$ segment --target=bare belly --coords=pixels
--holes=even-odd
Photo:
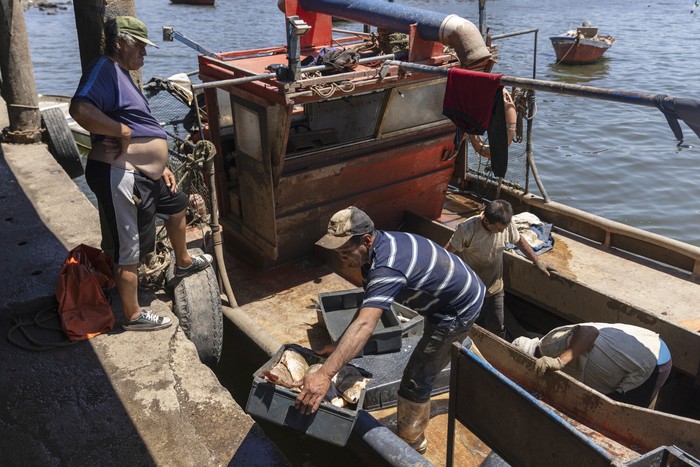
[[[156,180],[160,178],[165,170],[168,158],[168,148],[166,140],[159,138],[135,138],[131,140],[126,155],[116,159],[112,156],[105,153],[106,148],[102,141],[95,143],[92,148],[88,156],[89,159],[101,161],[117,167],[139,171],[152,180]]]

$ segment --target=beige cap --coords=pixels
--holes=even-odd
[[[368,215],[356,207],[351,206],[334,214],[328,223],[327,233],[315,244],[328,249],[337,249],[346,243],[352,236],[374,232],[374,223]]]

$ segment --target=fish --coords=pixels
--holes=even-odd
[[[293,387],[293,383],[302,379],[309,367],[303,356],[294,350],[286,349],[283,353],[278,363],[269,370],[265,370],[261,372],[263,377],[274,384],[298,390],[300,389]]]
[[[309,365],[303,355],[291,349],[287,349],[283,353],[278,363],[269,370],[261,371],[262,377],[275,384],[298,392],[302,389],[292,386],[296,382],[301,381],[306,374],[312,374],[322,368],[322,363]],[[357,404],[363,390],[369,381],[357,368],[351,365],[345,365],[333,378],[324,399],[336,407],[344,407],[350,404]]]
[[[345,365],[335,376],[333,380],[335,386],[343,399],[349,403],[355,404],[359,401],[362,391],[366,386],[370,379],[362,375],[362,374],[356,367],[349,365]]]

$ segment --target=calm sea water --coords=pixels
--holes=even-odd
[[[700,140],[683,124],[686,147],[679,148],[661,113],[653,108],[631,106],[540,92],[537,97],[538,111],[534,126],[534,151],[540,174],[551,199],[618,221],[700,246]],[[536,75],[542,79],[698,99],[698,75],[700,68],[700,10],[691,15],[692,0],[632,2],[628,0],[589,0],[585,2],[565,0],[495,0],[486,2],[487,24],[494,35],[532,28],[539,28]],[[167,0],[137,0],[137,15],[146,23],[160,49],[151,50],[143,70],[144,79],[197,69],[196,52],[178,42],[164,42],[159,38],[162,25],[171,26],[204,47],[215,52],[283,44],[284,40],[284,19],[274,0],[218,0],[215,7],[173,5]],[[33,8],[25,12],[38,91],[45,94],[73,94],[81,73],[73,13],[71,6],[52,16]],[[561,33],[587,19],[599,27],[601,33],[614,35],[617,40],[600,63],[582,67],[558,66],[548,37]],[[500,40],[500,60],[493,72],[528,78],[532,76],[533,35]],[[441,12],[455,13],[478,24],[478,0],[395,0],[400,3]]]

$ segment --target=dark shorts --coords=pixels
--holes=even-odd
[[[115,264],[124,265],[136,264],[155,249],[155,225],[156,215],[167,218],[184,210],[188,205],[188,196],[180,190],[173,195],[161,177],[155,181],[146,177],[138,171],[119,168],[100,161],[88,160],[85,171],[86,182],[98,200],[102,220],[107,224],[102,230],[110,235],[114,248],[112,253]]]
[[[639,386],[624,393],[614,392],[607,396],[616,401],[630,404],[646,408],[650,406],[655,400],[661,388],[666,381],[673,367],[671,359],[663,364],[657,365],[649,377]]]

